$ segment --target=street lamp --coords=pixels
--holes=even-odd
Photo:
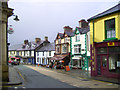
[[[16,17],[12,20],[19,21],[20,21],[17,15],[12,15]]]

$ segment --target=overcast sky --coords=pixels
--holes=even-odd
[[[14,16],[11,16],[9,19],[8,25],[13,25],[14,33],[9,35],[8,34],[9,41],[11,44],[11,45],[23,43],[25,39],[29,40],[30,41],[34,41],[36,37],[38,37],[42,39],[44,39],[45,36],[48,36],[49,41],[52,42],[54,41],[56,37],[58,32],[62,32],[64,31],[63,28],[65,26],[71,26],[74,30],[76,26],[79,26],[78,20],[79,22],[81,19],[85,19],[86,20],[93,16],[102,12],[116,5],[117,5],[120,0],[9,0],[8,5],[9,7],[14,9],[14,14],[18,16],[20,20],[21,21],[17,22],[13,20]]]

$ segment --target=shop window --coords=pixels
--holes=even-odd
[[[107,54],[107,48],[103,47],[102,48],[98,48],[97,50],[97,54]]]
[[[73,66],[78,66],[78,61],[77,60],[73,60]]]
[[[109,53],[113,53],[111,54],[116,53],[120,53],[120,47],[109,47]]]
[[[109,71],[111,72],[120,73],[120,54],[112,55],[113,54],[109,55]]]
[[[115,19],[109,19],[111,20],[106,20],[105,23],[105,39],[114,38],[115,38],[116,34],[115,36]]]

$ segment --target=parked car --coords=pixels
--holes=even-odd
[[[19,61],[14,61],[10,64],[15,65],[19,65]]]

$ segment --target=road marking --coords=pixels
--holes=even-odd
[[[9,87],[20,86],[25,86],[23,85],[8,85],[6,86],[0,86],[1,87]]]
[[[20,76],[21,76],[24,81],[25,81],[25,80],[21,73],[17,70]]]
[[[14,87],[16,89],[19,87]]]
[[[21,87],[25,89],[27,87]]]

